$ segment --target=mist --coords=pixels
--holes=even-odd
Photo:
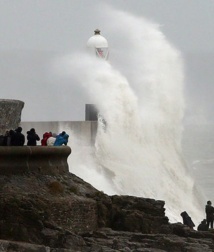
[[[72,157],[69,162],[73,172],[80,176],[100,190],[108,194],[125,194],[143,197],[161,199],[166,202],[166,213],[172,222],[180,220],[180,213],[187,208],[194,220],[201,219],[203,215],[201,205],[204,199],[194,180],[188,173],[187,166],[183,158],[181,143],[183,126],[182,124],[185,110],[184,93],[184,78],[183,59],[181,54],[167,39],[160,30],[158,25],[145,19],[137,17],[125,12],[109,9],[109,20],[119,19],[120,21],[113,25],[108,27],[118,40],[122,37],[125,42],[114,54],[118,61],[113,65],[110,58],[109,62],[81,53],[67,55],[56,60],[54,70],[60,77],[72,78],[87,91],[89,101],[97,106],[100,116],[95,146],[85,146],[83,142],[75,138],[75,133],[66,128],[73,140],[73,150]],[[80,157],[84,152],[84,160]],[[196,206],[193,210],[192,205]]]

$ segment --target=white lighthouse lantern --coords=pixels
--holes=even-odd
[[[106,39],[102,36],[100,35],[100,31],[101,30],[97,29],[94,31],[94,35],[91,37],[89,39],[87,43],[87,47],[90,52],[95,55],[99,58],[101,58],[107,60],[109,55],[108,43]]]

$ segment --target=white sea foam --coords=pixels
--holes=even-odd
[[[196,223],[204,219],[201,201],[202,197],[199,191],[195,186],[194,181],[189,174],[182,156],[181,144],[182,128],[182,120],[185,109],[183,95],[183,73],[182,58],[180,54],[167,40],[157,25],[141,18],[135,17],[123,12],[109,9],[108,14],[114,25],[107,28],[115,35],[115,41],[123,37],[120,48],[113,50],[118,59],[111,63],[82,54],[78,54],[65,57],[60,64],[66,74],[70,75],[85,87],[89,94],[89,98],[98,108],[100,113],[107,123],[105,127],[99,121],[95,146],[86,145],[83,140],[76,139],[73,133],[66,129],[71,136],[73,152],[69,160],[71,171],[107,194],[125,194],[162,200],[166,202],[166,214],[172,222],[181,221],[180,213],[184,210],[188,212]]]

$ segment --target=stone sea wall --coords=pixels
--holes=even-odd
[[[0,175],[22,175],[29,172],[44,174],[53,175],[63,174],[68,172],[69,170],[67,159],[71,152],[71,148],[68,146],[25,146],[0,146]]]

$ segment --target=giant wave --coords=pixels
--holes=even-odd
[[[74,79],[86,88],[89,98],[89,102],[96,104],[100,114],[108,124],[103,125],[103,120],[99,120],[95,145],[91,146],[85,144],[83,139],[78,139],[70,129],[66,129],[70,135],[73,152],[69,159],[71,171],[107,194],[125,194],[162,200],[166,201],[166,214],[172,222],[181,221],[180,213],[185,210],[190,214],[193,219],[199,222],[203,218],[202,195],[196,187],[194,180],[190,175],[183,157],[181,145],[182,129],[182,121],[185,109],[183,89],[184,85],[183,62],[181,53],[169,43],[157,24],[151,22],[143,18],[133,16],[128,13],[110,9],[107,14],[112,24],[107,24],[106,31],[115,35],[115,39],[110,45],[114,43],[114,49],[110,50],[110,61],[106,62],[82,53],[66,56],[60,60],[60,71]],[[65,131],[65,125],[61,126]]]

